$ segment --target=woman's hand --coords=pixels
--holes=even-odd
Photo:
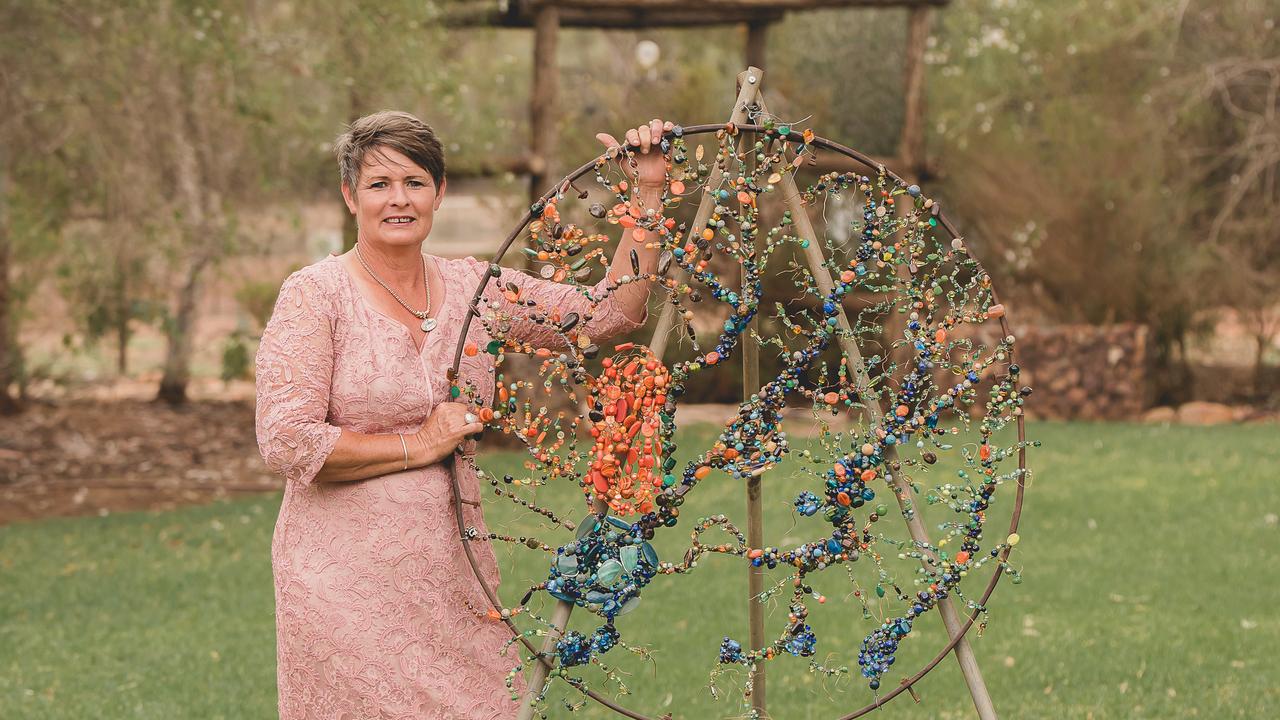
[[[410,465],[418,467],[437,463],[450,455],[468,436],[482,431],[484,426],[478,419],[469,405],[455,402],[446,402],[438,405],[417,433],[413,436],[415,440],[415,449],[411,454]]]
[[[640,151],[636,157],[634,171],[629,162],[619,161],[620,166],[630,179],[640,187],[662,189],[666,180],[666,158],[660,147],[663,133],[672,130],[675,125],[671,122],[655,118],[647,124],[628,130],[625,135],[628,144]],[[609,133],[597,133],[596,138],[608,149],[620,146],[619,142]]]

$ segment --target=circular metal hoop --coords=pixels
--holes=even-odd
[[[914,674],[872,702],[836,720],[853,720],[881,707],[917,683],[946,657],[966,635],[978,617],[979,610],[971,610],[967,615],[964,625],[937,654]],[[465,554],[477,581],[495,609],[503,608],[500,600],[481,574],[465,529],[456,473],[451,473],[455,518]],[[1015,500],[1007,534],[1017,533],[1026,487],[1025,417],[1023,413],[1017,413],[1016,423],[1019,445]],[[821,137],[814,137],[810,144],[849,158],[878,174],[883,170],[887,177],[905,184],[903,179],[868,156],[851,148]],[[479,314],[479,302],[492,276],[486,273],[471,299],[455,351],[451,372],[456,375],[461,362],[465,338],[472,322]],[[605,155],[601,155],[568,174],[540,198],[538,204],[544,203],[597,166]],[[530,208],[495,253],[491,263],[498,264],[514,242],[535,217]],[[655,720],[650,717],[621,706],[585,687],[580,689],[594,701],[624,716],[638,720]],[[995,569],[977,605],[985,607],[1003,573],[1002,569],[1013,548],[1007,545],[1000,555],[1000,562]],[[519,630],[510,618],[502,618],[514,637],[550,669],[552,665]],[[682,128],[685,136],[712,133],[726,129],[726,124],[704,124]],[[939,223],[953,239],[961,237],[944,211],[937,215]],[[761,133],[767,131],[763,125],[738,124],[734,126],[737,132]],[[1002,332],[1006,337],[1012,334],[1005,314],[998,318]],[[1009,350],[1007,366],[1013,363],[1013,349]],[[992,288],[992,298],[998,302],[998,297]]]

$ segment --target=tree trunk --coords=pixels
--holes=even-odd
[[[169,95],[176,100],[172,117],[172,159],[178,193],[185,213],[181,226],[181,241],[187,261],[186,271],[173,303],[173,313],[166,324],[167,346],[166,361],[156,399],[174,405],[184,403],[189,382],[193,327],[196,319],[198,298],[203,271],[213,259],[224,228],[216,195],[204,184],[199,155],[193,138],[197,137],[192,106],[184,93],[179,74],[175,72],[167,74]]]
[[[117,339],[117,373],[122,378],[128,375],[128,364],[127,349],[131,334],[129,324],[128,316],[124,315],[118,319],[116,331]]]
[[[129,294],[129,275],[130,265],[122,248],[117,255],[116,267],[116,306],[115,315],[117,346],[117,372],[120,377],[127,376],[127,348],[130,337],[131,305]]]
[[[166,334],[168,343],[165,367],[156,399],[174,405],[184,404],[187,399],[186,393],[190,378],[190,368],[193,345],[193,332],[197,311],[197,305],[203,272],[209,261],[208,253],[201,252],[192,261],[183,282],[177,294],[175,311],[166,326]]]
[[[348,22],[343,22],[340,26],[339,34],[348,65],[347,72],[353,77],[358,76],[358,71],[367,61],[360,55],[365,43]],[[369,111],[361,90],[363,82],[352,82],[347,87],[348,123],[353,123]],[[358,237],[358,227],[355,216],[344,207],[340,242],[339,244],[343,252],[349,251],[355,247]]]
[[[9,231],[8,198],[8,179],[6,170],[0,165],[0,415],[14,415],[21,409],[18,401],[10,392],[10,386],[16,378],[17,361],[20,351],[10,323],[10,275],[11,239]]]
[[[1264,353],[1270,339],[1264,334],[1260,332],[1255,337],[1256,345],[1253,370],[1253,395],[1255,401],[1260,403],[1266,400]]]

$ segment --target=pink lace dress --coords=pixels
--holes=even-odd
[[[487,266],[479,261],[432,259],[445,283],[445,296],[437,316],[439,323],[419,352],[405,327],[365,302],[338,257],[330,257],[292,274],[284,283],[257,353],[256,437],[267,465],[287,479],[272,546],[276,607],[279,708],[281,720],[452,719],[512,718],[517,710],[503,679],[520,661],[504,625],[488,617],[488,603],[465,558],[457,532],[447,470],[439,464],[350,483],[312,482],[345,428],[364,433],[411,433],[417,431],[436,404],[450,399],[446,370],[451,364],[467,303]],[[541,306],[584,314],[590,304],[578,290],[508,270],[490,285],[489,300],[506,304],[501,288],[512,281]],[[466,524],[486,533],[472,458],[463,455],[457,463]],[[597,307],[586,334],[602,338],[637,327],[611,299]],[[493,391],[492,356],[483,352],[463,359],[460,381],[473,383],[487,396]],[[486,580],[496,588],[499,578],[495,555],[486,543],[473,544]],[[515,331],[534,344],[551,345],[555,336],[529,322]],[[480,323],[474,322],[467,339],[483,348],[488,339]]]

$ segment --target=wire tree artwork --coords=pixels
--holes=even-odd
[[[711,562],[739,562],[767,581],[750,603],[786,608],[777,633],[752,641],[728,627],[718,648],[706,649],[712,690],[726,672],[742,677],[744,715],[760,717],[753,684],[766,663],[795,658],[823,677],[859,677],[869,694],[859,716],[906,690],[948,654],[958,651],[971,624],[986,625],[988,599],[1002,574],[1021,580],[1010,560],[1027,476],[1022,408],[1030,389],[1020,386],[1014,337],[988,275],[931,197],[861,154],[768,115],[757,90],[760,73],[752,68],[729,123],[675,128],[661,142],[669,158],[666,190],[659,207],[644,207],[618,166],[631,160],[629,147],[607,152],[568,176],[529,210],[477,290],[468,321],[482,324],[488,343],[459,341],[453,374],[463,357],[489,356],[497,389],[480,412],[490,431],[512,437],[527,453],[525,477],[481,475],[493,494],[540,518],[539,537],[482,536],[458,521],[469,557],[472,543],[504,543],[545,556],[545,575],[505,580],[521,587],[521,602],[506,606],[486,584],[495,615],[510,626],[526,660],[507,680],[530,667],[525,714],[547,711],[547,688],[558,680],[630,717],[646,717],[608,699],[626,688],[611,658],[649,650],[644,627],[629,628],[625,618],[658,583],[695,582]],[[621,286],[647,281],[663,307],[653,341],[602,344],[584,332],[590,317],[536,305],[513,283],[502,283],[497,262],[515,245],[541,277],[577,286],[594,309]],[[727,512],[688,518],[681,507],[706,481],[752,484],[789,499],[803,540],[783,548],[752,539]],[[750,377],[741,402],[708,447],[678,448],[681,401],[690,388],[749,350],[771,356],[766,377]],[[913,676],[887,686],[901,646],[930,614],[943,614],[950,642]],[[632,248],[632,272],[597,285],[617,244],[658,242],[658,266],[646,272]],[[842,637],[820,637],[810,619],[827,611],[853,618]],[[805,408],[821,430],[814,439],[793,439],[787,431],[795,407]],[[569,484],[580,490],[576,507],[548,507],[539,488]],[[660,558],[651,542],[661,533],[690,537],[682,555]],[[814,170],[820,150],[862,162],[866,170]],[[514,338],[513,327],[539,325],[557,340],[538,348]],[[1008,528],[989,528],[988,511],[999,501],[1014,506]],[[517,378],[504,370],[517,353],[535,358],[537,372]],[[571,609],[595,616],[591,631],[566,630]],[[483,402],[484,389],[458,383],[453,395]],[[928,539],[921,503],[928,508],[937,539]],[[969,682],[980,711],[991,699]]]

